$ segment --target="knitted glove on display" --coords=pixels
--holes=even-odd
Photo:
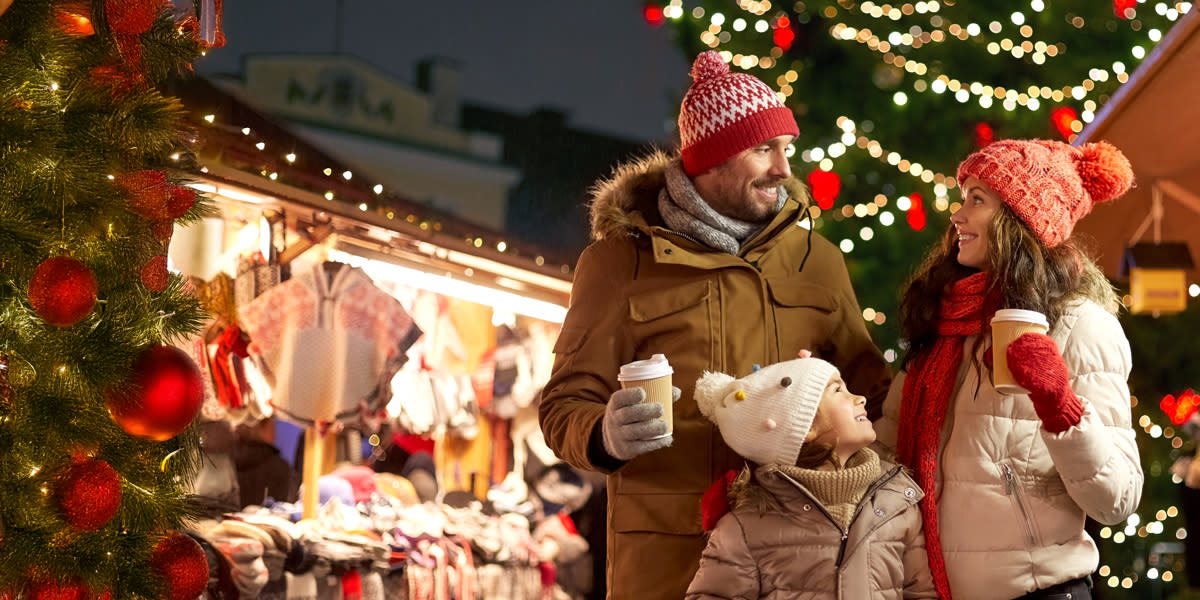
[[[1034,333],[1024,333],[1009,345],[1006,356],[1014,380],[1027,390],[1045,430],[1054,433],[1060,433],[1079,423],[1083,412],[1081,402],[1070,387],[1070,380],[1066,365],[1053,339],[1044,334]]]
[[[634,387],[618,390],[610,396],[602,423],[603,444],[606,451],[616,459],[627,461],[639,455],[672,445],[673,437],[669,435],[655,439],[650,439],[667,433],[667,423],[662,419],[663,409],[657,404],[646,402],[646,394],[643,389]],[[673,401],[677,401],[681,393],[679,389],[672,387]]]

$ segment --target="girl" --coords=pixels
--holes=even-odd
[[[937,598],[930,578],[917,504],[923,494],[902,468],[882,460],[868,447],[876,438],[867,414],[865,397],[850,393],[835,366],[817,358],[799,358],[760,369],[739,380],[721,373],[707,373],[696,382],[695,398],[702,413],[716,424],[727,445],[757,467],[745,470],[731,487],[732,511],[720,518],[710,537],[686,596],[690,600],[725,598],[783,600],[797,598]]]
[[[880,442],[896,448],[900,462],[910,467],[926,495],[921,504],[930,567],[940,596],[945,599],[1090,598],[1090,575],[1098,566],[1097,546],[1084,530],[1085,515],[1105,524],[1119,523],[1137,508],[1144,480],[1130,419],[1130,395],[1126,381],[1131,368],[1130,347],[1114,314],[1119,304],[1110,283],[1069,237],[1074,224],[1096,204],[1121,196],[1133,182],[1130,164],[1117,149],[1103,142],[1076,148],[1052,140],[998,141],[969,156],[958,168],[963,207],[953,214],[947,236],[930,254],[905,291],[901,304],[902,336],[908,344],[902,372],[893,384],[878,426]],[[1006,356],[1014,378],[1029,394],[1002,394],[992,386],[989,320],[998,307],[1040,311],[1049,319],[1049,335],[1026,333],[1010,344]]]

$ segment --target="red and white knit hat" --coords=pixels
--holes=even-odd
[[[743,73],[729,73],[729,67],[716,51],[705,51],[696,58],[691,71],[694,80],[682,102],[679,119],[682,160],[685,172],[690,176],[702,174],[744,150],[780,135],[798,135],[798,127],[791,110],[783,105],[776,93],[756,77]]]
[[[1054,247],[1070,237],[1075,223],[1091,212],[1093,204],[1111,200],[1123,195],[1133,183],[1133,171],[1127,158],[1115,147],[1105,142],[1090,143],[1078,148],[1053,140],[1000,140],[965,158],[958,168],[957,179],[960,185],[972,174],[994,190],[1046,247]]]

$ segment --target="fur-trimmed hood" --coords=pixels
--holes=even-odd
[[[662,224],[657,207],[657,201],[660,190],[665,187],[665,170],[670,162],[679,158],[678,154],[655,150],[646,155],[618,166],[608,178],[602,179],[592,186],[590,205],[591,239],[596,241],[641,230]],[[783,185],[789,196],[799,202],[801,206],[806,206],[811,202],[806,185],[794,177],[784,180]]]

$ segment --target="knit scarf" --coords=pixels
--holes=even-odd
[[[725,216],[714,210],[696,191],[690,179],[683,170],[681,161],[677,159],[670,162],[665,170],[666,187],[660,191],[658,202],[659,211],[666,225],[672,230],[687,236],[712,248],[735,255],[740,251],[741,243],[763,228],[765,224],[752,223]],[[778,188],[778,200],[776,212],[782,208],[788,195],[781,184]]]
[[[880,477],[881,469],[878,455],[868,448],[864,448],[849,458],[844,468],[832,471],[822,471],[794,466],[779,466],[780,472],[787,474],[806,487],[844,530],[849,526],[856,508],[868,487]]]
[[[920,505],[930,568],[940,599],[952,600],[938,530],[937,496],[935,483],[941,430],[944,423],[960,366],[963,358],[965,337],[980,333],[984,315],[987,272],[978,272],[951,284],[942,299],[937,328],[938,337],[932,346],[916,359],[908,370],[903,392],[897,434],[897,454],[900,461],[914,471],[915,479],[926,494]]]

